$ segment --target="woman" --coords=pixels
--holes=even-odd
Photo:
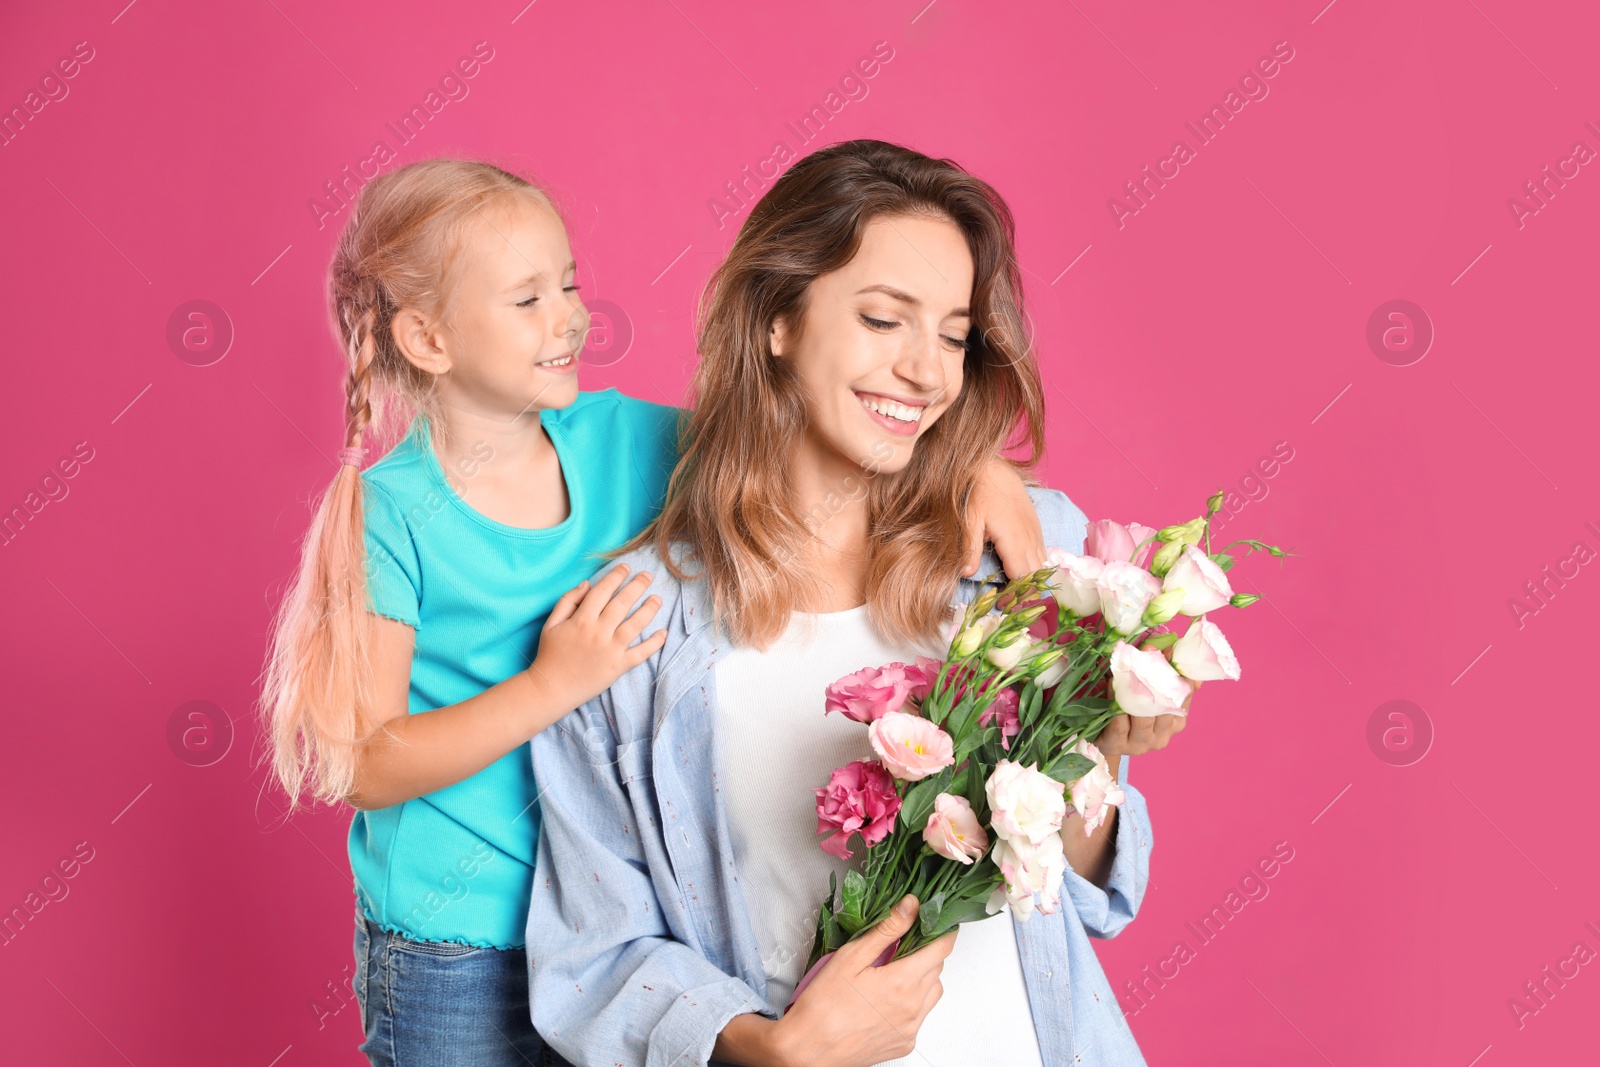
[[[1023,332],[1010,212],[990,187],[951,164],[877,141],[831,146],[798,162],[756,205],[705,295],[693,416],[664,511],[630,546],[629,565],[656,573],[667,642],[640,667],[532,742],[545,815],[527,933],[534,1024],[574,1064],[868,1065],[912,1054],[940,1064],[1143,1063],[1085,935],[1113,936],[1134,917],[1147,880],[1151,835],[1143,797],[1129,786],[1121,813],[1088,838],[1074,814],[1065,826],[1068,909],[1017,924],[1006,910],[879,969],[871,961],[913,921],[916,901],[834,956],[789,1008],[829,878],[849,865],[818,849],[811,792],[839,764],[872,755],[860,725],[822,714],[824,685],[860,667],[942,652],[941,627],[995,577],[993,557],[978,579],[961,579],[961,511],[985,456],[1010,442],[1042,447],[1041,387]],[[1048,544],[1081,552],[1086,519],[1062,493],[1031,489]],[[1100,740],[1109,760],[1163,746],[1182,722],[1118,719]]]

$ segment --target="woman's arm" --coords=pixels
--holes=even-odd
[[[958,936],[956,929],[899,960],[879,968],[874,961],[894,946],[911,926],[920,907],[916,897],[907,894],[878,925],[838,949],[778,1022],[755,1015],[736,1015],[718,1036],[713,1054],[717,1060],[744,1067],[833,1067],[884,1062],[912,1055],[921,1024],[942,996],[941,972]]]
[[[1112,719],[1096,743],[1106,757],[1126,796],[1123,802],[1093,834],[1084,835],[1082,818],[1070,809],[1061,829],[1069,868],[1064,877],[1065,886],[1087,931],[1094,937],[1113,938],[1137,915],[1149,878],[1149,858],[1154,838],[1144,796],[1124,780],[1127,769],[1122,757],[1163,749],[1187,721],[1184,716],[1137,717],[1120,715]]]
[[[527,931],[532,1016],[535,1026],[563,1056],[576,1063],[625,1063],[652,1066],[708,1062],[720,1032],[737,1016],[769,1012],[765,1001],[747,983],[720,970],[675,934],[658,894],[657,873],[667,865],[648,764],[649,735],[620,743],[612,724],[631,721],[617,713],[615,688],[604,692],[534,739],[530,750],[540,793],[542,824]],[[654,685],[642,678],[624,686],[652,700]]]
[[[531,747],[534,772],[540,788],[542,823],[527,930],[533,1024],[554,1048],[573,1063],[664,1067],[718,1060],[747,1067],[823,1067],[880,1062],[910,1054],[918,1028],[941,994],[939,975],[957,936],[952,933],[885,967],[872,966],[879,954],[912,926],[918,909],[912,896],[875,928],[838,951],[781,1019],[749,984],[712,964],[699,947],[702,934],[685,919],[657,805],[651,756],[655,679],[642,671],[623,680],[536,738]],[[684,848],[713,848],[710,842],[685,839]],[[704,937],[727,938],[727,931],[709,931]]]
[[[1066,858],[1070,868],[1094,886],[1102,889],[1106,888],[1116,853],[1114,842],[1119,821],[1118,808],[1112,807],[1110,816],[1090,834],[1086,835],[1083,830],[1084,820],[1070,805],[1061,829]]]
[[[370,734],[358,749],[354,791],[345,800],[362,810],[386,807],[442,789],[470,777],[518,747],[661,647],[664,630],[629,648],[654,615],[660,599],[655,596],[629,615],[651,579],[647,572],[636,575],[624,585],[627,568],[620,564],[595,583],[584,582],[560,598],[544,626],[537,656],[529,668],[458,704],[408,715],[409,680],[416,633],[410,625],[375,614],[372,665],[376,702],[385,717],[369,725]]]
[[[1124,801],[1107,822],[1086,838],[1081,817],[1070,811],[1062,830],[1069,867],[1063,878],[1065,891],[1086,931],[1093,937],[1113,938],[1136,917],[1149,881],[1149,863],[1153,837],[1144,795],[1130,785],[1123,783]]]
[[[1123,769],[1122,756],[1142,754],[1164,748],[1186,724],[1186,716],[1168,714],[1154,717],[1117,716],[1108,724],[1095,744],[1106,758],[1116,780],[1121,781]],[[1112,808],[1111,815],[1090,836],[1082,833],[1082,818],[1069,808],[1063,831],[1066,855],[1071,868],[1097,887],[1105,888],[1116,854],[1115,840],[1118,823],[1118,808]]]

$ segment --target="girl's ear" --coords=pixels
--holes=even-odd
[[[451,369],[452,363],[441,333],[433,322],[416,309],[404,307],[394,315],[391,330],[395,343],[407,361],[421,370],[434,375],[444,374]]]

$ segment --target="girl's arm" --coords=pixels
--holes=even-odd
[[[1046,547],[1039,516],[1018,467],[999,456],[990,460],[968,500],[966,511],[966,562],[962,574],[971,577],[979,569],[984,542],[992,542],[1006,575],[1016,578],[1044,567]]]
[[[407,624],[374,614],[373,671],[377,706],[386,710],[386,718],[368,725],[369,736],[358,748],[354,790],[345,800],[362,810],[391,806],[445,788],[481,771],[596,694],[661,647],[666,635],[663,629],[629,648],[655,614],[661,599],[654,595],[629,616],[652,577],[644,572],[623,584],[628,568],[620,564],[592,585],[587,580],[561,597],[544,625],[536,658],[528,668],[464,702],[425,712],[408,715],[408,696],[415,631]]]

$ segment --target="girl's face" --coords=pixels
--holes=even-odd
[[[403,315],[396,318],[397,337],[408,332],[412,343],[400,342],[414,362],[439,375],[438,387],[447,405],[512,421],[525,414],[564,407],[576,400],[578,356],[590,321],[575,284],[575,266],[564,227],[552,210],[528,198],[519,196],[513,203],[484,211],[473,223],[463,248],[448,321],[421,325]]]
[[[798,338],[780,321],[772,330],[773,353],[790,360],[808,395],[808,445],[826,458],[840,458],[874,473],[899,471],[909,463],[915,444],[959,395],[971,319],[969,309],[974,277],[973,260],[965,236],[954,223],[944,218],[881,216],[866,224],[858,253],[843,267],[812,280]]]

